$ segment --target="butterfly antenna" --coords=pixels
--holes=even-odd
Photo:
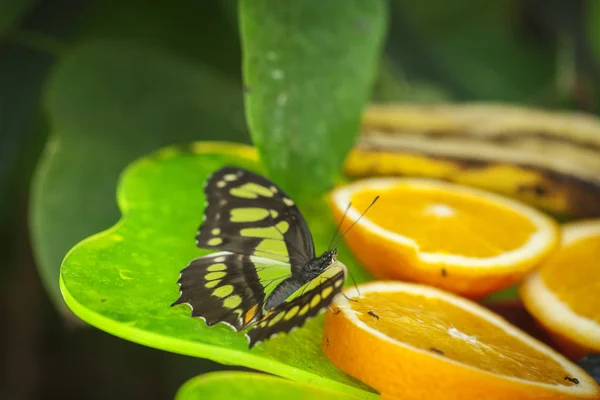
[[[355,280],[350,270],[348,268],[348,272],[359,297],[360,297],[360,292]],[[357,301],[359,300],[352,299],[348,297],[342,292],[342,293],[347,300],[352,301]]]
[[[339,231],[346,217],[348,212],[351,207],[352,202],[349,202],[348,205],[345,210],[343,216],[338,225],[328,247],[328,250],[331,251],[333,247],[332,246],[335,240],[339,233]]]
[[[371,203],[360,216],[359,216],[357,220],[353,222],[349,228],[338,238],[334,246],[335,248],[339,242],[362,218],[366,213],[375,203],[379,198],[381,196],[377,195]]]

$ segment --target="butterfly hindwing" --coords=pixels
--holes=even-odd
[[[205,190],[207,203],[202,224],[196,238],[197,246],[201,248],[228,251],[240,254],[261,256],[296,266],[304,263],[315,257],[313,240],[305,220],[292,200],[276,185],[263,177],[247,170],[235,167],[224,167],[213,174],[206,183]]]
[[[287,300],[267,314],[264,318],[254,323],[252,328],[246,335],[249,340],[249,346],[252,347],[278,333],[290,331],[301,326],[309,319],[314,317],[330,305],[335,295],[341,292],[346,275],[346,269],[343,264],[336,262],[326,269],[320,275],[300,289],[298,296],[292,296]]]
[[[229,324],[237,331],[244,329],[253,322],[262,318],[263,314],[262,304],[264,303],[265,295],[264,287],[259,278],[257,266],[250,256],[221,252],[195,259],[183,270],[178,281],[181,293],[179,298],[173,305],[187,303],[192,309],[192,316],[203,318],[209,326],[222,322]]]

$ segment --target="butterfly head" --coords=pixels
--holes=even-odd
[[[311,260],[301,267],[300,274],[305,282],[313,279],[334,263],[336,262],[337,258],[337,249],[338,248],[326,251],[320,256]]]
[[[332,263],[336,261],[337,259],[337,254],[338,250],[339,249],[335,248],[330,251],[329,250],[330,256],[330,263]]]
[[[337,248],[332,249],[325,252],[318,258],[319,264],[319,269],[322,270],[326,268],[335,262],[336,262],[337,258]]]

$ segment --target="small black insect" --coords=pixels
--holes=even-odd
[[[100,299],[100,303],[101,301],[102,303],[106,301],[106,300],[107,299],[104,298]]]
[[[577,378],[573,378],[569,376],[565,376],[564,379],[565,380],[569,381],[577,385],[578,383],[579,385],[579,380]]]
[[[430,347],[430,350],[441,355],[444,355],[445,354],[442,350],[432,347]]]
[[[378,320],[381,318],[373,311],[368,311],[368,314],[373,317],[377,319]]]
[[[447,272],[444,267],[443,269],[442,267],[441,272],[442,277],[446,277],[447,276]]]

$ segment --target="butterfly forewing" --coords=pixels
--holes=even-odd
[[[183,270],[178,281],[181,293],[179,299],[172,305],[187,304],[192,308],[192,316],[203,318],[209,326],[213,325],[219,322],[225,322],[238,331],[242,330],[263,317],[263,306],[265,298],[276,285],[291,274],[289,265],[255,257],[225,252],[221,252],[195,259]]]
[[[345,280],[346,272],[345,266],[338,261],[329,267],[320,275],[302,287],[288,299],[274,310],[270,312],[262,319],[257,321],[252,328],[246,335],[249,339],[249,346],[252,347],[278,333],[290,331],[295,328],[302,326],[307,320],[315,316],[325,309],[331,302],[334,296],[341,291]]]
[[[240,254],[261,256],[282,262],[290,263],[293,267],[302,264],[315,257],[312,237],[304,219],[293,201],[276,185],[264,178],[249,171],[234,167],[224,167],[210,177],[205,187],[207,203],[203,221],[196,239],[198,247],[207,249],[222,250]]]

